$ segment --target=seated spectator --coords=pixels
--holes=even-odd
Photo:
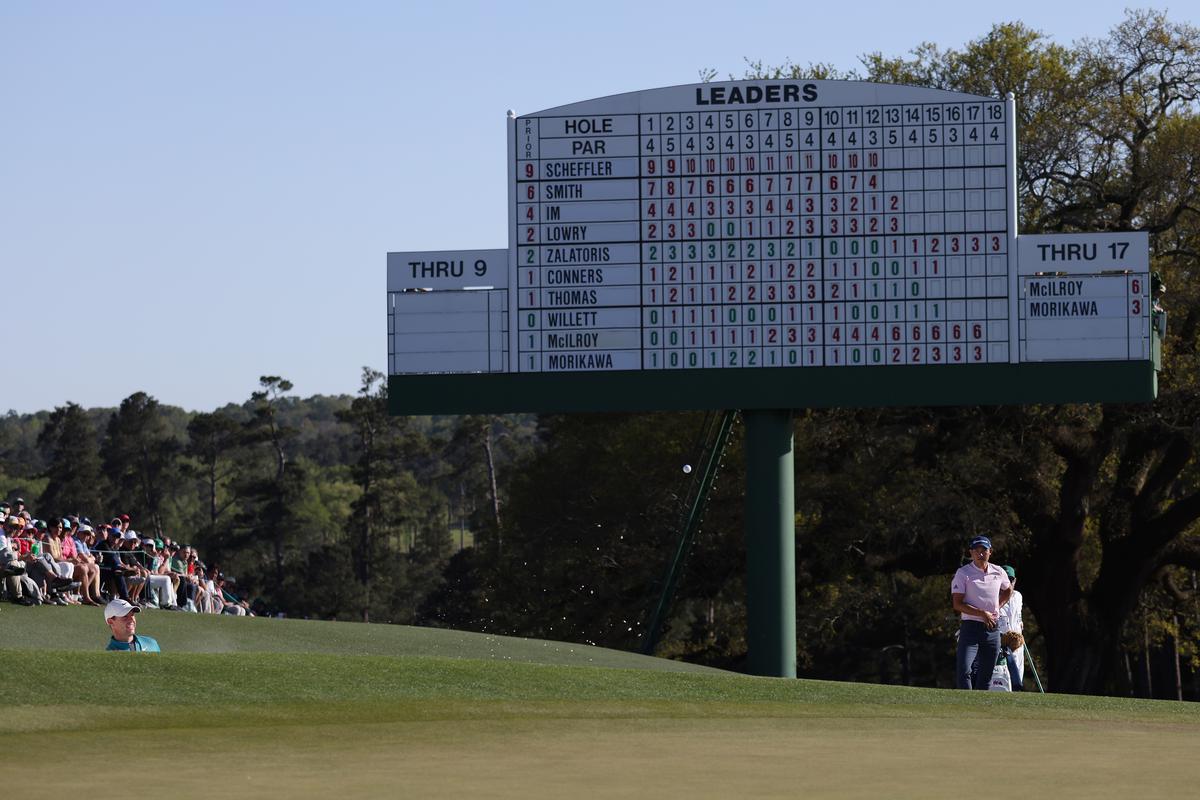
[[[80,555],[77,541],[71,533],[71,520],[63,518],[60,522],[58,529],[59,535],[57,540],[63,560],[73,566],[71,578],[80,584],[81,603],[85,605],[100,606],[99,597],[99,571],[91,558]]]
[[[94,540],[94,533],[90,525],[80,524],[75,529],[75,535],[69,538],[73,540],[76,553],[76,563],[84,568],[86,575],[83,585],[86,590],[85,596],[93,601],[93,605],[102,605],[104,601],[101,593],[100,574],[100,568],[94,555],[91,551],[91,545]]]
[[[21,518],[14,516],[9,516],[6,521],[6,527],[8,534],[9,546],[19,558],[23,560],[31,554],[32,539],[25,533],[25,524]]]
[[[158,607],[164,609],[174,609],[178,608],[176,592],[173,587],[166,558],[159,553],[154,539],[146,538],[142,541],[146,572],[146,580],[150,590],[155,596]]]
[[[20,603],[25,600],[22,581],[25,571],[24,562],[20,560],[11,545],[8,537],[10,533],[14,533],[22,527],[20,521],[17,517],[4,516],[4,524],[0,529],[0,587],[12,603]]]
[[[61,519],[53,518],[46,523],[45,534],[43,538],[43,555],[48,551],[58,575],[75,583],[76,565],[65,557],[63,549],[64,534]],[[61,596],[68,604],[77,605],[82,602],[67,592],[78,587],[65,587]]]
[[[218,573],[217,586],[225,603],[222,609],[222,614],[241,616],[252,616],[249,609],[249,602],[240,599],[230,591],[235,583],[233,577],[227,577],[222,573]]]
[[[137,604],[146,584],[145,578],[148,572],[143,565],[139,546],[140,540],[134,531],[126,531],[122,536],[122,542],[118,554],[122,572],[130,594],[130,602]]]
[[[170,573],[176,579],[177,593],[177,602],[188,611],[197,611],[195,592],[196,583],[193,577],[188,574],[186,556],[182,549],[174,542],[167,545],[167,562]]]
[[[45,543],[45,532],[32,524],[28,524],[22,532],[22,549],[27,548],[28,555],[23,557],[27,576],[36,588],[36,592],[43,602],[50,602],[61,605],[67,605],[68,601],[61,594],[72,587],[73,581],[60,575],[56,564],[51,557]]]
[[[195,603],[197,610],[201,613],[210,613],[210,605],[209,596],[203,580],[203,564],[199,562],[195,549],[189,546],[186,554],[188,574],[195,588]]]
[[[4,546],[11,548],[16,552],[15,538],[24,527],[18,517],[6,515],[3,518],[3,527],[0,531],[0,535],[4,540]]]
[[[48,521],[39,521],[37,525],[43,544],[43,555],[47,552],[55,563],[58,574],[62,577],[72,577],[75,566],[64,558],[62,547],[63,531],[61,520],[55,517]]]
[[[206,570],[201,580],[208,595],[208,613],[218,614],[222,613],[225,605],[224,598],[221,589],[218,584],[219,574],[219,570],[215,564]]]
[[[10,546],[23,561],[31,556],[32,552],[33,537],[31,533],[26,531],[24,520],[14,516],[9,519],[17,521],[14,526],[16,533],[11,533],[9,538]]]
[[[126,579],[130,574],[126,567],[120,554],[121,541],[119,533],[110,526],[101,526],[101,536],[97,539],[96,550],[100,557],[100,565],[102,578],[109,590],[110,596],[114,598],[118,597],[129,602],[129,589]]]
[[[173,590],[178,598],[180,591],[180,578],[171,568],[170,561],[172,557],[173,548],[170,549],[169,540],[165,539],[156,539],[155,542],[158,556],[162,559],[158,569],[159,574],[165,575],[170,579]]]

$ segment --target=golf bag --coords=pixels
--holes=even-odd
[[[989,689],[991,691],[999,691],[1012,692],[1011,678],[1008,667],[1007,660],[1008,651],[1004,648],[1001,648],[997,662],[994,669]]]

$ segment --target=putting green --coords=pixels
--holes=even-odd
[[[120,775],[158,776],[173,797],[231,796],[288,798],[299,796],[519,797],[606,796],[727,797],[961,797],[965,783],[1001,786],[1029,797],[1190,796],[1200,775],[1194,757],[1200,738],[1196,725],[1112,722],[1102,726],[1079,721],[979,718],[822,717],[803,712],[800,716],[722,716],[719,709],[666,705],[575,703],[521,707],[481,702],[457,709],[459,719],[411,719],[389,722],[272,724],[268,712],[257,725],[191,728],[139,722],[135,713],[125,717],[122,732],[66,731],[29,737],[6,749],[12,764],[36,763],[48,753],[70,753],[70,769],[11,772],[5,782],[6,796],[43,796],[46,788],[93,797],[128,796]],[[118,778],[115,784],[96,781],[104,773]]]
[[[1028,694],[977,693],[745,677],[717,671],[598,667],[498,657],[489,638],[455,633],[462,658],[406,655],[426,633],[375,626],[296,623],[298,634],[226,620],[147,613],[142,630],[169,639],[176,652],[144,656],[97,652],[96,617],[55,608],[52,617],[0,611],[0,641],[21,646],[0,651],[0,671],[10,689],[0,717],[5,732],[3,794],[13,798],[73,795],[101,798],[158,790],[172,797],[561,797],[565,795],[617,797],[960,797],[968,787],[1029,797],[1188,796],[1200,780],[1200,708],[1192,704]],[[36,649],[28,628],[52,622],[76,630],[74,648]],[[368,656],[301,651],[310,635],[351,652],[372,651]],[[226,653],[181,652],[220,638]],[[558,652],[534,642],[532,652]],[[521,651],[520,639],[500,644]],[[253,651],[260,639],[270,652]]]

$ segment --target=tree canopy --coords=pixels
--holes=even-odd
[[[952,545],[982,527],[999,541],[1001,555],[1021,564],[1021,589],[1044,637],[1050,682],[1060,691],[1098,692],[1130,687],[1134,673],[1123,656],[1153,615],[1170,617],[1172,624],[1157,626],[1179,641],[1180,571],[1198,567],[1196,523],[1200,516],[1200,485],[1196,484],[1197,268],[1200,264],[1200,116],[1200,31],[1158,11],[1131,11],[1103,40],[1062,45],[1019,23],[1002,24],[958,50],[922,43],[905,58],[873,53],[863,57],[864,79],[993,95],[1015,94],[1018,117],[1018,200],[1021,232],[1146,231],[1151,235],[1152,265],[1170,289],[1164,302],[1170,317],[1158,401],[1149,407],[1116,405],[817,414],[805,420],[846,437],[825,446],[846,451],[880,450],[879,433],[908,425],[898,442],[887,435],[883,441],[901,448],[895,475],[841,518],[840,535],[853,541],[884,540],[886,555],[861,558],[893,574],[932,575],[949,571],[960,552]],[[862,518],[874,493],[891,513],[882,525]],[[785,75],[818,77],[827,69],[788,66]],[[1157,585],[1177,587],[1164,608]],[[857,466],[851,462],[825,466],[834,475]]]

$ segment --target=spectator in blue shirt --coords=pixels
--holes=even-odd
[[[130,601],[129,589],[126,579],[137,573],[135,569],[125,564],[119,550],[121,542],[120,535],[110,533],[105,541],[99,544],[98,549],[101,553],[101,575],[110,588],[110,596],[115,595],[126,601]]]
[[[147,636],[137,636],[136,631],[136,614],[140,612],[140,607],[118,598],[111,601],[105,608],[105,619],[113,635],[105,650],[132,652],[160,652],[160,648],[156,640]]]

